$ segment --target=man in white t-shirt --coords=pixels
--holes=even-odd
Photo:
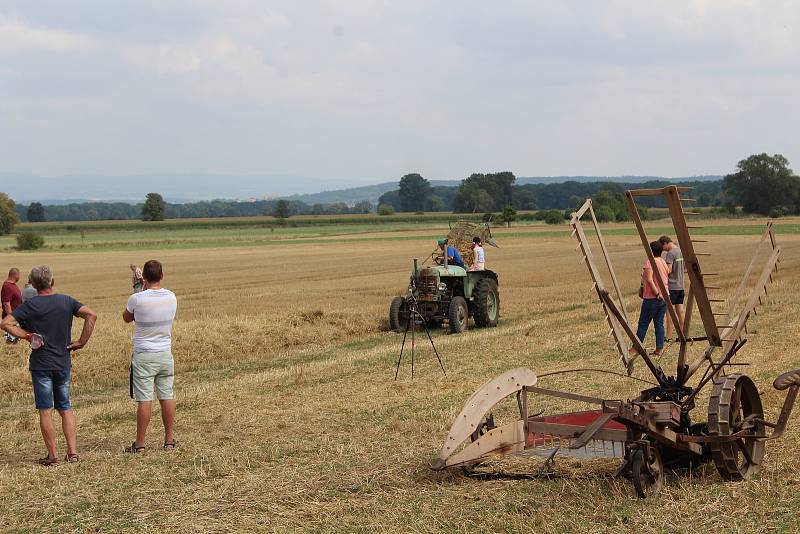
[[[173,395],[174,363],[171,348],[171,333],[177,307],[177,302],[174,293],[161,287],[163,276],[163,269],[161,263],[155,260],[150,260],[143,266],[144,290],[130,296],[123,314],[123,319],[126,323],[135,322],[133,338],[133,352],[131,364],[131,396],[137,401],[137,431],[136,440],[124,451],[134,453],[143,452],[145,448],[145,437],[151,414],[153,393],[154,389],[160,404],[165,433],[164,449],[175,449],[173,426],[176,407]]]

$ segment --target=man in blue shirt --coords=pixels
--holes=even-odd
[[[59,412],[67,445],[67,461],[72,462],[78,461],[76,442],[75,420],[69,397],[71,361],[70,352],[84,348],[91,336],[97,316],[92,310],[71,297],[53,292],[53,274],[49,266],[38,266],[31,271],[31,283],[39,294],[25,302],[0,321],[0,328],[16,337],[29,341],[32,349],[29,366],[33,385],[35,406],[39,413],[40,427],[47,450],[47,456],[39,460],[40,465],[50,466],[58,463],[55,428],[52,419],[53,408]],[[79,340],[71,340],[72,317],[81,317],[84,321]]]
[[[447,261],[448,265],[453,265],[465,268],[462,257],[456,248],[447,244],[447,239],[442,239],[437,242],[439,247],[447,256]]]

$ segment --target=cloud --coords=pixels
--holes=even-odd
[[[430,178],[456,178],[478,169],[509,168],[520,174],[686,174],[724,171],[752,150],[784,152],[790,160],[800,160],[800,143],[792,132],[800,112],[793,90],[800,82],[800,5],[786,0],[589,1],[515,0],[500,3],[466,0],[457,4],[419,0],[354,0],[275,2],[260,0],[178,0],[169,3],[89,0],[28,2],[9,0],[13,14],[0,15],[0,99],[5,114],[0,136],[0,158],[9,168],[46,173],[234,172],[348,176],[366,181],[399,176],[415,166]],[[46,135],[32,124],[48,124]]]
[[[33,51],[42,51],[60,54],[89,51],[94,48],[96,44],[92,38],[86,35],[53,28],[32,25],[21,19],[0,14],[0,54],[15,54]]]

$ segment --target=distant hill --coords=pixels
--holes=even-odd
[[[354,183],[353,179],[327,179],[290,175],[245,175],[189,174],[160,174],[117,176],[85,175],[51,176],[39,176],[10,173],[0,173],[0,189],[19,202],[40,201],[45,196],[48,204],[63,203],[63,199],[84,199],[88,201],[109,201],[142,202],[147,192],[160,192],[168,202],[185,202],[216,199],[262,199],[297,194],[316,192],[325,187],[344,188]]]
[[[366,186],[308,194],[295,195],[284,197],[288,200],[300,201],[312,205],[317,203],[321,204],[336,203],[340,202],[351,204],[363,200],[368,200],[373,203],[377,202],[379,197],[385,193],[399,188],[399,181],[395,181]],[[431,184],[435,186],[458,186],[461,180],[430,180]]]

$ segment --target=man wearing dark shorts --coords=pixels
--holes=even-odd
[[[669,282],[668,286],[671,302],[674,306],[681,325],[684,323],[685,311],[684,301],[685,297],[684,274],[684,261],[681,250],[672,240],[669,236],[664,235],[659,238],[665,252],[665,261],[670,268]],[[669,340],[672,336],[673,323],[671,319],[667,321],[666,336]]]
[[[31,282],[39,294],[24,302],[0,322],[1,329],[16,337],[30,341],[32,350],[29,367],[32,378],[36,408],[39,412],[40,427],[47,450],[47,456],[39,460],[40,465],[50,466],[58,463],[55,430],[52,419],[53,407],[60,413],[67,449],[67,460],[71,462],[78,461],[76,442],[75,420],[69,399],[71,361],[70,352],[84,347],[91,336],[97,316],[94,312],[71,297],[54,293],[52,288],[54,283],[52,271],[49,266],[38,266],[31,271]],[[78,341],[71,341],[72,321],[75,316],[84,319],[82,332]]]

